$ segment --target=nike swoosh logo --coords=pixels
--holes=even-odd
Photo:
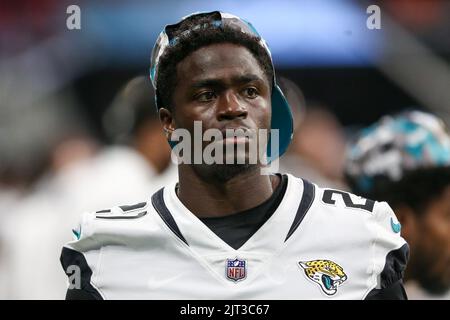
[[[392,229],[395,233],[399,233],[401,230],[401,225],[400,223],[396,223],[394,222],[392,216],[390,221]]]

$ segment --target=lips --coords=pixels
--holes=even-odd
[[[230,141],[237,142],[241,142],[248,141],[254,134],[254,130],[250,129],[246,127],[228,127],[220,129],[221,135],[222,133],[222,138],[225,142]]]
[[[248,137],[228,137],[221,140],[226,144],[241,144],[246,143],[250,140],[249,139]]]
[[[223,138],[225,138],[228,136],[241,136],[247,134],[252,131],[252,130],[246,127],[227,127],[220,129],[220,130],[222,134]]]

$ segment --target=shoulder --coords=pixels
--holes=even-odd
[[[352,216],[356,218],[361,217],[365,218],[374,217],[380,214],[392,213],[392,211],[387,203],[375,201],[371,199],[367,199],[354,194],[350,192],[329,187],[321,187],[314,183],[305,179],[298,178],[289,174],[288,177],[291,182],[291,184],[297,186],[296,188],[291,188],[291,192],[301,192],[302,197],[307,196],[312,199],[312,204],[316,210],[319,210],[326,214],[341,215],[355,214]]]
[[[365,271],[370,275],[370,290],[385,289],[401,281],[409,256],[409,248],[407,243],[401,235],[401,226],[394,212],[388,203],[367,199],[343,190],[337,190],[332,188],[320,187],[310,182],[290,176],[297,185],[303,184],[303,193],[313,194],[313,199],[310,212],[309,226],[315,230],[319,229],[321,234],[334,243],[341,243],[347,252],[352,252],[352,256],[366,257],[363,262],[367,267]]]
[[[328,187],[321,187],[314,183],[288,174],[289,179],[299,187],[291,189],[291,192],[301,191],[303,198],[305,195],[312,199],[312,205],[316,211],[320,211],[326,214],[351,217],[355,219],[363,219],[372,222],[372,228],[374,223],[380,223],[388,229],[395,228],[390,231],[399,232],[400,226],[394,213],[388,203],[365,198],[347,191]],[[391,219],[393,223],[390,223]]]
[[[113,207],[109,209],[100,210],[95,212],[95,214],[91,214],[91,219],[94,215],[95,219],[118,220],[123,220],[136,219],[142,217],[148,213],[148,202],[144,201],[145,202],[140,202],[135,204],[129,205],[124,205]]]
[[[151,205],[147,202],[142,202],[131,205],[118,206],[93,212],[87,212],[82,214],[78,224],[71,230],[73,238],[73,240],[65,244],[62,249],[60,259],[61,264],[70,281],[77,273],[81,275],[80,286],[83,290],[88,292],[98,298],[102,298],[101,292],[96,288],[94,278],[99,271],[98,267],[100,262],[103,248],[108,247],[112,247],[117,248],[120,252],[120,247],[134,247],[140,243],[142,234],[148,236],[150,241],[155,229],[153,221],[144,220],[150,216]]]
[[[143,221],[149,216],[153,206],[146,201],[130,205],[123,205],[92,212],[86,212],[81,215],[78,223],[71,229],[73,240],[67,243],[64,247],[72,249],[81,252],[89,251],[99,249],[104,245],[113,244],[124,239],[129,238],[129,235],[135,233],[146,225]]]
[[[369,271],[372,275],[373,288],[384,289],[401,280],[409,257],[409,248],[407,243],[401,235],[401,225],[391,207],[387,203],[364,198],[346,191],[329,188],[323,188],[306,181],[304,185],[308,183],[314,187],[314,202],[311,209],[316,219],[322,222],[327,222],[328,226],[323,226],[323,230],[328,230],[345,242],[351,242],[352,246],[364,248],[370,255]]]
[[[387,248],[397,248],[407,243],[401,236],[401,226],[394,212],[388,203],[365,198],[347,191],[330,188],[320,187],[314,184],[314,190],[315,197],[314,201],[316,211],[322,212],[326,215],[331,215],[335,216],[346,223],[350,220],[360,220],[369,232],[369,237],[372,242],[380,246],[383,245]]]

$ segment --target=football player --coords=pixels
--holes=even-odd
[[[443,122],[434,115],[416,110],[410,110],[393,116],[387,116],[362,132],[349,148],[346,174],[353,191],[373,199],[388,202],[394,209],[402,225],[402,234],[411,246],[411,257],[405,275],[405,287],[410,299],[426,299],[450,298],[450,148],[450,137]]]
[[[398,221],[388,204],[365,199],[339,190],[320,188],[311,182],[288,174],[262,174],[261,169],[268,164],[263,161],[249,163],[250,151],[245,148],[245,163],[234,164],[208,163],[180,163],[178,167],[179,179],[135,205],[127,205],[84,214],[80,224],[74,231],[75,239],[63,248],[61,261],[70,281],[67,299],[329,299],[406,299],[402,278],[408,255],[408,246],[397,230]],[[292,136],[292,118],[289,106],[275,81],[274,68],[267,45],[251,24],[234,15],[215,11],[190,15],[174,25],[168,25],[160,35],[152,53],[150,76],[155,90],[160,119],[172,147],[177,148],[173,135],[181,129],[195,136],[195,122],[201,122],[203,131],[216,129],[225,134],[217,141],[234,149],[251,144],[250,137],[225,137],[226,130],[260,131],[264,129],[278,129],[279,147],[275,150],[266,138],[262,157],[274,162],[286,150]],[[210,144],[204,140],[201,146],[204,151]]]

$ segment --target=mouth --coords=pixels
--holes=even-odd
[[[248,128],[242,127],[235,127],[233,128],[225,128],[221,130],[222,136],[222,143],[227,144],[244,144],[248,143],[253,136],[255,131]]]
[[[248,143],[249,139],[248,137],[227,137],[222,140],[224,144],[243,144]]]

